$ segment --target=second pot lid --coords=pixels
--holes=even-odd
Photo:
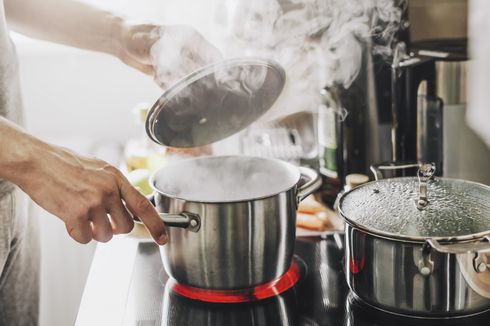
[[[285,73],[282,67],[277,63],[268,59],[246,57],[228,60],[199,69],[180,80],[165,92],[150,110],[146,122],[146,129],[149,136],[152,140],[160,144],[173,147],[193,147],[206,145],[223,139],[245,128],[255,121],[271,107],[282,91],[285,83]]]
[[[341,199],[339,206],[340,212],[347,222],[371,232],[385,236],[415,240],[423,240],[427,238],[436,238],[462,240],[476,237],[486,233],[490,232],[490,187],[479,183],[454,179],[438,178],[428,182],[427,193],[428,204],[423,209],[417,208],[417,201],[419,197],[419,180],[415,177],[407,177],[380,180],[365,184],[346,193]]]

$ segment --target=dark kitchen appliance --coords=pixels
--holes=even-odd
[[[397,42],[405,42],[405,51],[399,51],[403,47],[397,46],[396,61],[373,53],[371,44],[364,44],[361,71],[350,87],[346,89],[340,85],[330,87],[329,92],[336,94],[337,106],[344,108],[349,112],[345,120],[337,118],[335,130],[337,155],[334,166],[340,182],[345,183],[345,177],[353,172],[369,175],[369,166],[380,162],[393,161],[416,162],[435,162],[439,176],[460,178],[490,184],[490,170],[486,167],[490,158],[490,151],[465,122],[465,116],[467,104],[467,68],[468,64],[466,23],[468,2],[464,0],[447,1],[443,0],[424,1],[420,0],[407,0],[406,21],[399,32]],[[373,38],[372,45],[377,41]]]
[[[368,326],[409,325],[430,326],[443,325],[464,326],[468,325],[477,326],[487,325],[490,314],[485,314],[475,317],[438,320],[428,320],[400,317],[371,308],[349,293],[343,270],[343,235],[331,234],[321,238],[297,238],[295,248],[295,255],[303,261],[307,267],[307,272],[298,284],[287,292],[264,300],[237,304],[220,304],[204,302],[189,299],[169,291],[166,285],[168,278],[164,271],[157,246],[152,243],[140,243],[135,257],[131,279],[127,283],[117,285],[129,288],[121,324],[125,326],[169,326],[173,325],[184,326],[237,326],[242,325],[267,326],[284,325],[307,326]]]

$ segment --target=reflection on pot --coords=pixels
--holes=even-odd
[[[189,299],[174,293],[166,285],[164,295],[162,311],[162,326],[242,326],[266,325],[269,326],[289,326],[298,325],[298,320],[296,314],[296,302],[294,289],[288,291],[280,295],[261,301],[248,303],[224,304],[208,303]]]
[[[350,287],[358,296],[367,302],[380,308],[404,315],[415,315],[429,317],[447,317],[459,315],[469,315],[487,310],[490,304],[487,298],[483,297],[474,291],[465,280],[456,261],[456,255],[445,254],[432,251],[425,257],[421,244],[390,240],[371,235],[367,238],[365,232],[347,224],[346,229],[346,255],[350,260],[350,253],[360,250],[351,246],[362,242],[365,259],[365,265],[361,273],[354,273],[347,269],[347,280]],[[363,241],[356,241],[357,237]]]
[[[488,252],[487,253],[481,252],[483,253],[471,254],[458,254],[457,257],[458,266],[466,282],[477,294],[486,299],[490,299],[490,271],[488,267],[489,266],[490,256]]]

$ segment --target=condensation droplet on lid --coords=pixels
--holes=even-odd
[[[396,178],[383,180],[359,187],[347,195],[341,205],[342,212],[351,220],[366,227],[384,232],[409,236],[455,236],[466,235],[483,232],[490,230],[490,187],[460,180],[440,179],[429,183],[428,194],[429,204],[422,210],[418,210],[415,204],[418,200],[418,178]]]

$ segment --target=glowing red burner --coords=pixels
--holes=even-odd
[[[297,262],[294,260],[287,272],[282,276],[276,280],[247,289],[239,290],[207,290],[188,286],[177,283],[175,280],[171,279],[168,281],[171,291],[178,294],[194,300],[216,303],[235,303],[255,301],[272,297],[282,293],[293,287],[299,280],[301,276],[301,270]]]

